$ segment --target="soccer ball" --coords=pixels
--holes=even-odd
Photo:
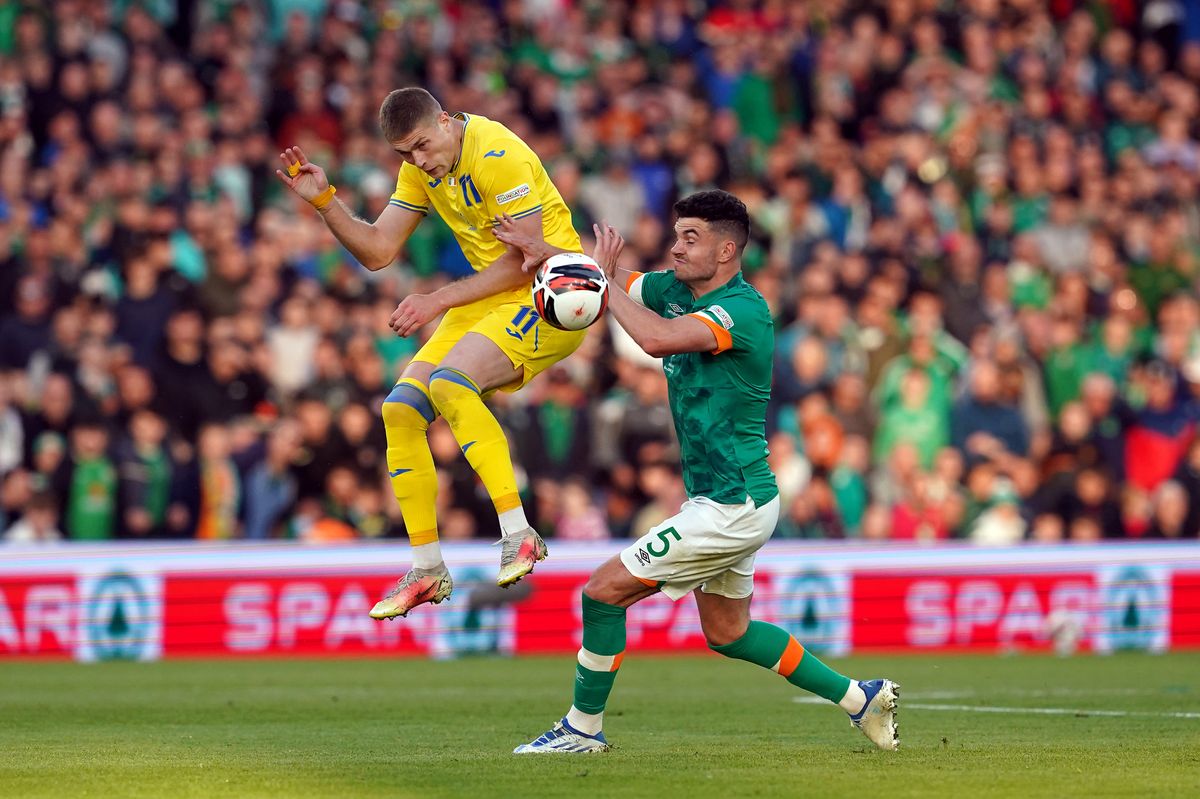
[[[580,253],[560,253],[548,259],[537,271],[532,288],[533,303],[538,315],[552,326],[565,330],[581,330],[593,324],[605,311],[608,299],[608,282],[602,270],[592,258]]]

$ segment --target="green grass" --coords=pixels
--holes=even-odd
[[[902,683],[904,703],[1080,709],[1080,715],[1000,714],[908,708],[901,714],[902,752],[878,753],[832,707],[794,702],[795,690],[773,674],[716,657],[654,658],[632,655],[621,669],[605,730],[618,749],[606,755],[517,758],[507,753],[559,719],[569,699],[573,659],[359,660],[182,661],[153,664],[1,663],[0,668],[0,796],[407,797],[582,797],[921,796],[1200,796],[1200,719],[1153,714],[1200,710],[1198,655],[1088,657],[1064,660],[1041,657],[939,657],[857,658],[835,662],[839,669],[858,676],[888,675]],[[1120,710],[1146,714],[1119,718],[1087,715],[1087,710]]]

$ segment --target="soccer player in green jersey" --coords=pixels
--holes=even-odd
[[[889,680],[855,681],[830,669],[782,628],[750,618],[755,554],[772,535],[779,515],[778,489],[768,463],[764,430],[774,351],[773,322],[765,299],[742,277],[741,255],[750,231],[745,204],[727,192],[706,190],[676,202],[676,240],[671,249],[675,270],[631,275],[624,292],[613,290],[609,307],[614,318],[648,354],[662,358],[669,389],[669,401],[680,445],[687,499],[677,515],[660,524],[598,568],[584,588],[582,598],[583,644],[578,653],[573,704],[565,717],[537,739],[514,749],[515,754],[597,752],[610,748],[602,732],[603,712],[626,648],[626,608],[658,591],[675,600],[693,592],[705,637],[713,651],[776,671],[795,685],[839,705],[876,746],[891,751],[898,747],[896,716],[899,685]],[[597,226],[595,258],[612,281],[623,240],[610,226]],[[496,237],[524,252],[527,267],[558,251],[530,239],[502,221]]]

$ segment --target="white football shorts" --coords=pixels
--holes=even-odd
[[[775,529],[780,510],[780,502],[777,496],[759,508],[748,498],[745,503],[737,505],[720,504],[703,497],[689,499],[681,507],[680,512],[652,529],[620,553],[622,562],[632,575],[645,584],[656,586],[672,600],[677,600],[699,586],[702,591],[735,599],[745,598],[753,592],[754,559],[757,552],[769,539]]]

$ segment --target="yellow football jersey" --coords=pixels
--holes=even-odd
[[[579,236],[572,226],[570,212],[537,156],[528,145],[502,124],[481,116],[458,113],[455,117],[465,122],[461,153],[447,178],[434,180],[413,164],[403,163],[390,204],[427,214],[431,205],[449,226],[472,267],[479,272],[502,256],[506,248],[492,233],[492,219],[503,212],[516,219],[541,211],[544,238],[551,245],[565,250],[582,251]]]

